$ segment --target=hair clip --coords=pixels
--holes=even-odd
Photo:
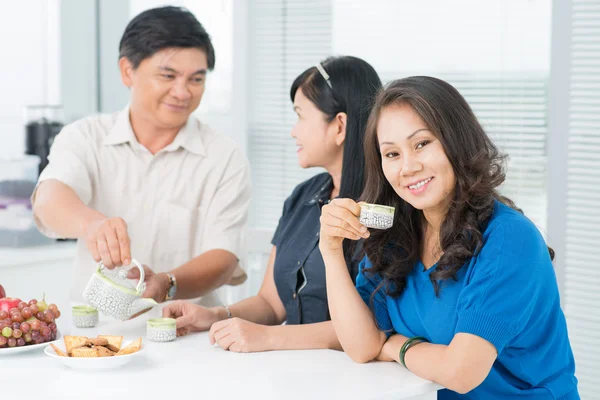
[[[330,77],[329,76],[321,64],[322,63],[318,63],[316,66],[316,67],[325,80],[328,86],[332,89],[332,85],[330,81]]]

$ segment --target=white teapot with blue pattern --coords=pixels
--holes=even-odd
[[[107,269],[101,261],[88,283],[83,294],[85,301],[98,310],[105,314],[121,320],[126,320],[140,313],[153,307],[158,304],[154,299],[141,297],[146,287],[144,282],[145,276],[144,269],[136,260],[132,260],[132,264],[140,270],[140,278],[138,283],[134,288],[127,277],[128,268],[116,268],[111,271]]]

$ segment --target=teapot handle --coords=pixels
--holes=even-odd
[[[142,289],[142,286],[145,280],[145,275],[144,268],[134,259],[131,260],[132,264],[139,269],[140,273],[140,279],[136,287],[136,293],[140,293]],[[98,265],[98,272],[100,272],[105,267],[103,263],[103,261],[100,261]]]

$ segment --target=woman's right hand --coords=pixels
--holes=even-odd
[[[177,336],[183,336],[190,332],[206,331],[211,328],[212,324],[220,320],[218,309],[214,308],[208,308],[185,301],[176,301],[163,308],[162,314],[164,318],[176,318]]]
[[[330,252],[336,252],[342,250],[342,243],[344,239],[358,240],[362,238],[368,238],[370,234],[366,227],[359,222],[359,218],[361,210],[360,205],[351,199],[346,198],[340,199],[336,198],[322,208],[320,220],[320,238],[319,247],[322,253]]]

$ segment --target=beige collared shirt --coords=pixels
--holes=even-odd
[[[122,217],[128,225],[132,257],[157,272],[167,272],[211,249],[225,249],[243,260],[245,227],[251,194],[249,165],[245,156],[233,141],[217,133],[191,115],[172,143],[154,155],[137,141],[131,126],[128,107],[121,112],[90,117],[75,122],[65,127],[55,140],[50,153],[48,165],[39,178],[39,182],[54,178],[68,185],[76,192],[85,205],[109,217]],[[97,265],[81,239],[77,245],[77,253],[74,267],[71,298],[80,301],[84,288]],[[203,298],[202,303],[208,305],[220,303],[214,293]],[[52,237],[59,237],[38,222],[40,232]]]

